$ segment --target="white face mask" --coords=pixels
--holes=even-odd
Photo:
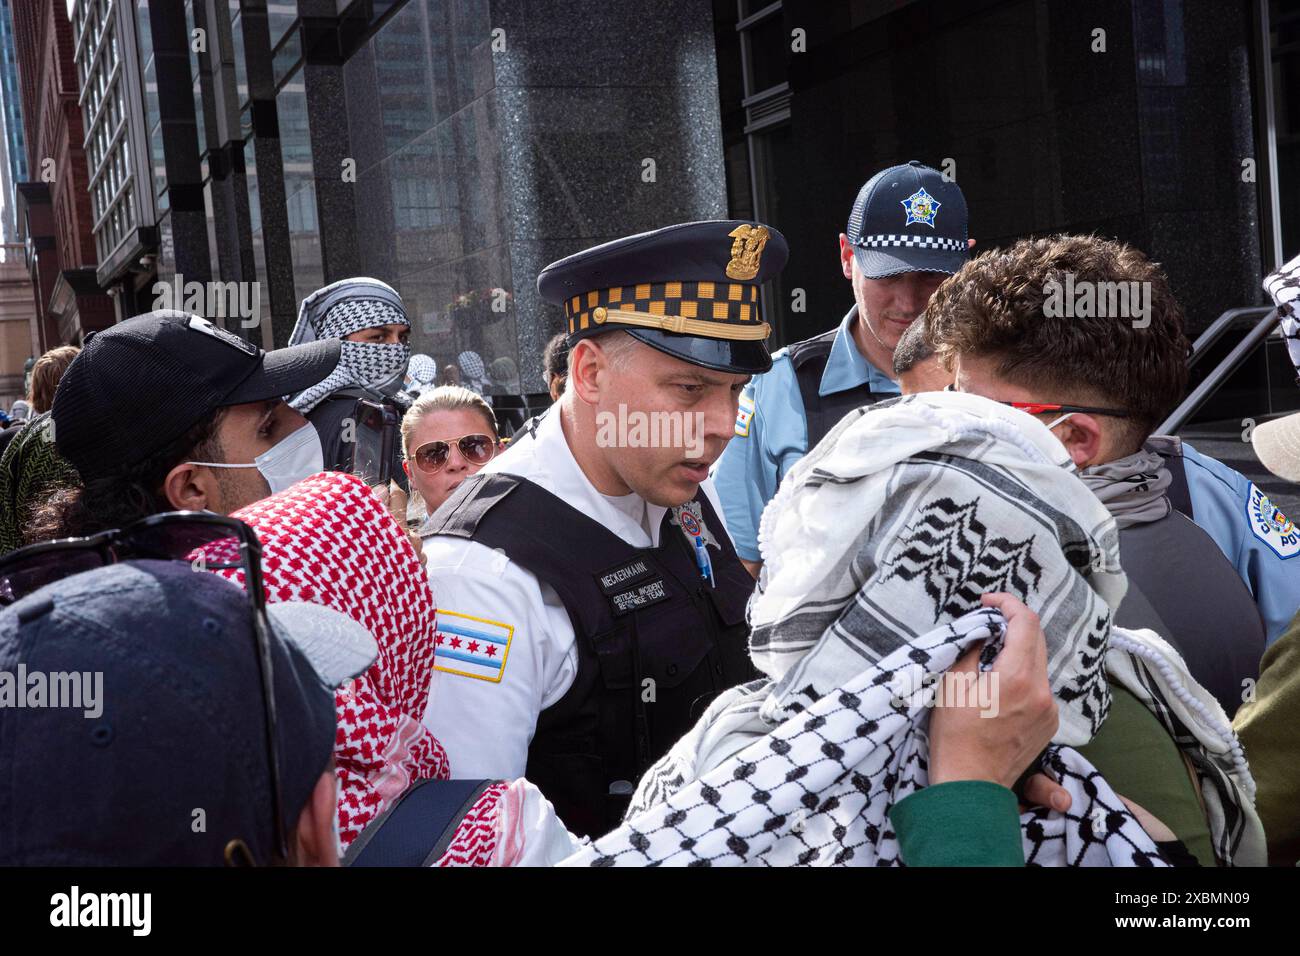
[[[216,468],[257,468],[268,483],[271,494],[275,494],[312,475],[324,470],[322,445],[315,427],[308,423],[286,437],[251,462],[234,464],[192,461],[187,463]]]
[[[1066,413],[1053,420],[1051,423],[1046,426],[1049,432],[1056,426],[1072,417],[1076,413]],[[1067,470],[1072,472],[1078,469],[1071,457]]]

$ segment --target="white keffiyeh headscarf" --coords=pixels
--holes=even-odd
[[[313,293],[302,301],[297,321],[289,342],[291,346],[322,339],[342,338],[357,331],[392,324],[411,326],[399,295],[392,287],[376,279],[357,277],[333,283]],[[343,341],[338,365],[327,378],[290,398],[289,404],[301,413],[309,412],[326,397],[343,388],[365,387],[388,395],[401,389],[411,354],[410,345],[364,343]]]
[[[1059,703],[1060,727],[1045,761],[1075,800],[1068,815],[1038,808],[1022,817],[1027,861],[1039,864],[1158,865],[1156,848],[1092,766],[1072,748],[1090,740],[1109,711],[1109,674],[1151,707],[1196,767],[1217,851],[1224,862],[1263,862],[1262,832],[1253,811],[1253,783],[1229,723],[1211,696],[1192,681],[1174,650],[1153,634],[1112,628],[1111,619],[1127,585],[1118,561],[1118,536],[1105,507],[1070,472],[1067,452],[1042,424],[1021,412],[971,395],[930,392],[858,410],[845,418],[789,475],[761,520],[763,575],[751,605],[751,655],[768,679],[722,694],[692,731],[643,777],[624,825],[569,861],[578,864],[901,864],[888,813],[894,803],[926,784],[928,710],[903,689],[923,687],[925,675],[945,672],[966,647],[980,641],[1001,641],[1001,615],[978,608],[981,594],[1008,590],[1038,612],[1047,638],[1049,680]]]

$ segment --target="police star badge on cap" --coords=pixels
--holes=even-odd
[[[953,274],[968,260],[968,217],[965,199],[959,187],[937,170],[914,160],[879,172],[863,185],[851,209],[845,235],[853,248],[858,269],[866,279],[879,279],[908,272],[925,271]]]
[[[565,308],[570,343],[602,332],[622,329],[653,348],[694,365],[743,375],[768,371],[772,362],[765,343],[771,328],[761,317],[758,285],[780,272],[788,257],[788,247],[780,232],[766,225],[732,220],[685,223],[616,240],[552,263],[538,277],[538,291],[545,300]]]
[[[906,199],[900,201],[906,212],[905,226],[914,223],[920,223],[933,227],[939,207],[943,204],[933,199],[924,188],[920,188]]]

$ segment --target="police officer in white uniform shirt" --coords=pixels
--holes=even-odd
[[[447,748],[455,777],[527,778],[540,787],[572,831],[586,835],[603,833],[619,821],[638,777],[690,728],[717,693],[756,676],[748,657],[745,609],[753,585],[728,536],[707,472],[733,433],[740,390],[771,364],[758,298],[759,284],[782,269],[789,253],[782,235],[768,227],[738,220],[681,224],[608,243],[551,264],[537,279],[541,297],[565,308],[571,345],[568,383],[559,403],[515,437],[508,450],[462,484],[435,515],[422,542],[438,609],[434,680],[424,722]]]

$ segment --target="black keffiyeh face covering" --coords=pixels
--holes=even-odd
[[[395,390],[387,387],[394,382],[400,387],[409,359],[411,349],[407,345],[362,343],[344,341],[342,345],[339,363],[334,372],[321,382],[295,396],[289,404],[301,413],[309,412],[326,397],[343,388],[361,386],[384,392]]]
[[[398,294],[387,284],[367,278],[354,278],[334,283],[314,293],[303,301],[290,346],[319,339],[342,338],[362,330],[393,324],[411,327]],[[344,341],[338,366],[325,380],[293,397],[289,405],[306,414],[330,394],[347,387],[363,387],[389,394],[400,389],[411,355],[409,345],[361,343]]]

